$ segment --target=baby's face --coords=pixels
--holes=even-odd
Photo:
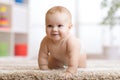
[[[62,13],[57,13],[53,14],[48,14],[46,17],[46,33],[48,37],[49,38],[54,41],[58,41],[63,39],[67,36],[68,36],[70,28],[71,28],[71,24],[69,19],[70,19],[66,14]]]

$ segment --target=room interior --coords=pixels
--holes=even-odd
[[[107,16],[107,12],[108,8],[103,9],[102,7],[101,9],[101,1],[103,0],[92,0],[94,1],[86,0],[55,0],[53,1],[45,0],[0,0],[0,79],[3,80],[11,80],[15,79],[32,80],[63,80],[65,79],[60,76],[65,70],[57,70],[45,71],[39,70],[37,62],[38,54],[39,49],[42,38],[45,36],[45,14],[47,10],[51,7],[56,5],[60,5],[64,6],[70,10],[72,14],[73,24],[72,34],[81,39],[81,43],[84,47],[85,51],[87,55],[87,68],[83,69],[78,69],[78,74],[72,76],[71,80],[75,79],[76,80],[107,80],[119,80],[120,78],[120,46],[120,41],[119,43],[120,37],[120,29],[119,24],[115,25],[111,29],[111,25],[106,25],[100,24],[104,19],[105,16]],[[119,12],[119,11],[115,14],[120,17]]]

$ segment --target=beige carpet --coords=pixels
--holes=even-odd
[[[3,59],[1,60],[0,61],[0,80],[66,80],[60,75],[63,74],[65,71],[65,69],[53,70],[49,70],[45,71],[41,70],[38,69],[37,60],[21,59],[15,60],[17,59]],[[120,61],[116,60],[109,61],[107,60],[88,60],[87,64],[87,68],[83,69],[79,68],[78,71],[78,73],[73,75],[73,77],[67,80],[120,80]]]

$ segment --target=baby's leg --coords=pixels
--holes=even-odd
[[[86,62],[87,58],[86,60],[87,57],[85,53],[84,54],[80,54],[79,67],[81,68],[85,68],[87,63]]]
[[[62,66],[64,66],[60,61],[53,57],[49,56],[48,63],[48,67],[51,69],[56,69],[65,68]]]

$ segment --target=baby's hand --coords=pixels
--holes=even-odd
[[[66,73],[62,74],[62,78],[63,76],[65,79],[69,79],[72,78],[73,74],[70,72],[64,72]]]
[[[67,78],[71,78],[73,76],[71,72],[65,72],[65,76],[66,80]]]
[[[41,70],[49,70],[48,66],[46,65],[41,65],[39,66]]]

